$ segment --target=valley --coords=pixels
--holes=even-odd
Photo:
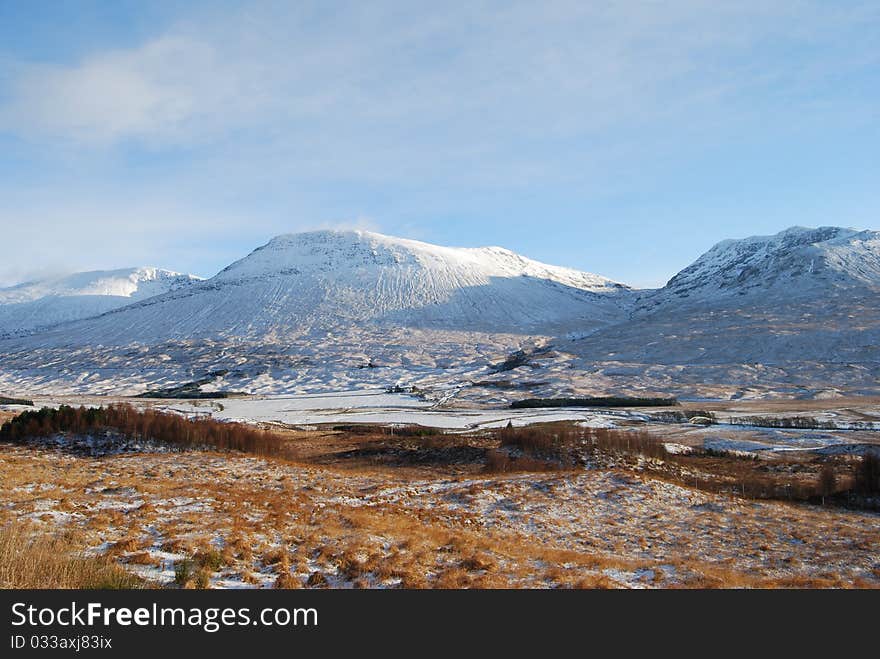
[[[742,402],[639,409],[490,410],[433,410],[416,397],[373,391],[320,396],[215,400],[116,400],[148,411],[249,422],[268,429],[284,441],[284,457],[257,457],[234,451],[161,449],[161,445],[115,445],[77,444],[71,433],[24,444],[0,443],[2,519],[35,534],[60,534],[86,556],[110,560],[151,587],[279,588],[650,587],[880,587],[880,511],[862,508],[852,494],[817,498],[823,466],[833,465],[836,491],[846,492],[864,455],[880,455],[876,400]],[[735,425],[737,420],[809,419],[851,430],[773,428]],[[40,405],[105,405],[114,401],[92,397],[33,401]],[[593,449],[579,450],[581,436],[599,438]],[[702,425],[696,415],[707,415],[716,417],[716,425]],[[5,407],[4,417],[11,418],[23,407]]]
[[[6,588],[34,577],[32,547],[68,557],[51,583],[74,587],[132,583],[149,588],[509,588],[880,587],[880,352],[880,233],[834,227],[792,228],[775,235],[721,242],[658,290],[637,290],[601,276],[539,263],[500,248],[449,248],[362,231],[323,231],[278,236],[208,279],[138,268],[35,283],[0,291],[0,387],[0,421],[10,421],[0,447],[0,526]],[[576,406],[579,400],[617,400],[601,406]]]

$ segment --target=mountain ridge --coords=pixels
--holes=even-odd
[[[0,335],[28,333],[51,327],[58,324],[97,316],[128,304],[173,290],[179,290],[201,279],[196,276],[149,266],[122,269],[86,271],[32,280],[0,289]]]
[[[303,334],[306,330],[335,327],[348,321],[520,332],[524,326],[589,323],[592,313],[599,324],[607,322],[605,316],[624,317],[635,294],[627,287],[597,275],[543,264],[499,248],[449,248],[368,232],[346,231],[322,231],[278,236],[204,281],[121,307],[101,318],[68,329],[97,337],[102,321],[115,338],[98,337],[93,340],[103,343],[127,339],[150,342],[150,330],[159,336],[176,338],[238,336],[253,338]],[[163,307],[160,313],[152,314],[150,307]]]
[[[763,294],[766,290],[783,288],[788,296],[814,295],[816,288],[842,288],[854,286],[880,287],[880,232],[830,226],[811,228],[795,226],[770,236],[756,236],[719,242],[684,269],[672,277],[663,288],[644,294],[644,300],[653,308],[676,300],[705,301],[729,295]]]
[[[0,386],[19,391],[138,392],[149,386],[177,385],[224,372],[210,387],[255,393],[337,390],[367,386],[437,388],[484,401],[509,401],[507,391],[527,390],[538,397],[615,393],[702,396],[806,395],[846,390],[880,392],[880,233],[835,227],[793,227],[777,234],[719,242],[660,289],[637,291],[603,277],[540,263],[501,248],[448,248],[366,232],[312,232],[277,236],[209,279],[124,305],[97,317],[70,322],[30,336],[0,341]]]

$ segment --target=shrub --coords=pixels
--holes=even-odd
[[[859,464],[856,472],[855,489],[864,494],[872,494],[880,492],[880,457],[872,453],[867,453],[862,458]]]
[[[33,406],[33,401],[27,399],[23,399],[11,397],[0,396],[0,404],[7,405]]]
[[[181,587],[185,587],[192,579],[194,571],[194,561],[189,558],[185,558],[176,562],[174,568],[175,575],[174,582]]]
[[[303,588],[300,580],[292,575],[289,570],[284,570],[279,575],[274,583],[273,587],[276,589],[281,589],[290,590]]]
[[[216,549],[208,549],[210,550],[199,551],[194,557],[194,561],[199,567],[207,569],[213,572],[217,571],[223,566],[224,562],[222,553]]]
[[[560,470],[562,466],[557,462],[539,459],[527,456],[511,456],[507,451],[496,449],[491,449],[486,452],[484,472],[489,473],[532,472],[543,472]]]
[[[662,442],[646,432],[604,428],[589,428],[587,436],[587,443],[592,449],[594,456],[599,455],[635,455],[645,457],[662,459],[667,457],[667,452]]]
[[[813,417],[798,416],[794,417],[745,416],[730,419],[729,423],[733,425],[741,425],[772,428],[795,429],[813,429],[834,430],[839,428],[833,421],[821,421]]]
[[[822,499],[823,506],[825,497],[832,495],[836,491],[837,481],[835,470],[833,465],[827,462],[822,468],[819,474],[818,492]]]
[[[210,588],[210,579],[212,572],[208,569],[204,567],[198,570],[195,576],[194,584],[193,584],[196,589],[204,590]]]

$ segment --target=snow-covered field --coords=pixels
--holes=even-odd
[[[473,587],[816,587],[880,587],[878,514],[789,502],[751,501],[732,496],[728,487],[690,488],[687,480],[696,473],[704,485],[713,474],[696,471],[676,485],[634,463],[617,460],[599,467],[495,474],[481,467],[481,434],[423,438],[341,432],[324,425],[359,423],[424,424],[455,431],[568,419],[591,426],[647,430],[682,454],[698,447],[762,458],[745,464],[789,470],[784,478],[797,478],[799,461],[830,454],[849,456],[880,445],[874,430],[799,430],[730,425],[722,421],[749,415],[808,415],[850,423],[878,418],[876,402],[849,400],[837,407],[824,402],[736,402],[707,406],[723,423],[712,426],[657,421],[655,409],[594,409],[528,410],[452,408],[414,395],[375,389],[320,394],[175,401],[89,397],[36,399],[35,404],[104,404],[113,401],[223,419],[275,424],[298,451],[295,462],[199,451],[170,452],[133,441],[109,451],[88,437],[55,436],[30,446],[0,446],[0,517],[40,533],[62,531],[92,553],[111,557],[138,576],[164,584],[199,582],[214,588],[305,587],[366,588]],[[377,436],[384,445],[381,461],[375,451]],[[191,561],[193,572],[180,572]]]
[[[645,419],[644,415],[623,411],[600,412],[576,408],[532,410],[486,409],[459,409],[439,407],[434,403],[403,394],[389,394],[382,390],[367,390],[328,394],[223,399],[219,400],[184,401],[165,404],[160,408],[188,415],[208,414],[217,419],[232,421],[272,423],[294,426],[306,426],[320,424],[347,424],[356,423],[414,425],[446,429],[467,429],[497,427],[511,423],[516,426],[555,421],[578,421],[597,427],[610,427],[615,421]]]
[[[96,459],[47,450],[0,445],[0,519],[31,525],[37,532],[64,532],[94,552],[113,557],[133,572],[165,584],[174,581],[180,563],[194,556],[194,570],[206,571],[205,583],[218,588],[264,587],[276,584],[299,587],[376,588],[607,587],[637,588],[678,586],[753,587],[880,586],[880,517],[874,514],[776,502],[757,502],[704,492],[616,470],[557,473],[409,476],[396,470],[341,470],[206,453],[132,454]]]
[[[706,401],[683,404],[668,411],[707,409],[714,412],[720,423],[706,427],[685,423],[658,422],[655,417],[663,412],[655,408],[564,408],[510,409],[500,405],[493,407],[459,407],[453,397],[432,400],[408,393],[391,393],[382,389],[365,389],[332,393],[191,400],[171,400],[106,397],[36,397],[35,406],[56,407],[61,404],[95,406],[117,403],[125,403],[177,413],[186,416],[206,416],[225,421],[275,425],[280,427],[299,428],[333,425],[368,424],[387,426],[420,426],[451,431],[461,431],[564,421],[569,421],[595,428],[635,428],[655,433],[671,444],[705,448],[737,454],[752,454],[770,458],[774,453],[785,452],[860,454],[880,451],[880,399],[845,399],[837,404],[833,401],[743,401],[732,403]],[[769,418],[808,417],[821,423],[834,422],[838,429],[827,430],[759,427],[741,424],[743,419],[764,416]],[[0,406],[0,410],[18,412],[31,408],[16,406]]]

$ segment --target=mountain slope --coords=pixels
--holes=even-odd
[[[794,227],[775,235],[722,241],[670,280],[664,288],[643,295],[630,322],[595,334],[577,345],[578,353],[591,359],[648,364],[776,364],[809,361],[819,363],[880,363],[880,233],[832,227],[813,229]]]
[[[830,227],[811,229],[795,227],[773,236],[721,242],[658,290],[637,292],[598,276],[537,263],[500,248],[462,249],[441,247],[364,232],[318,232],[279,236],[211,278],[124,306],[97,317],[64,324],[38,334],[0,341],[0,389],[26,393],[134,393],[195,383],[214,390],[272,393],[414,386],[439,398],[503,404],[513,398],[617,394],[654,394],[703,397],[801,396],[880,393],[880,233]]]
[[[155,268],[143,267],[109,271],[91,271],[33,281],[6,288],[0,288],[0,335],[25,333],[64,322],[96,316],[125,305],[189,285],[199,279],[193,276]]]
[[[323,231],[279,236],[210,279],[63,329],[64,334],[87,343],[118,344],[195,338],[281,340],[359,327],[363,325],[520,333],[543,333],[584,325],[594,327],[625,317],[634,296],[630,289],[599,276],[537,263],[500,248],[467,249],[442,247],[365,232]]]
[[[737,240],[727,240],[720,242],[689,266],[674,276],[663,288],[644,297],[643,304],[647,309],[682,302],[710,302],[732,296],[745,296],[775,294],[788,298],[816,298],[828,291],[862,287],[880,288],[880,233],[835,227],[806,228],[793,227],[772,236],[758,236]]]

